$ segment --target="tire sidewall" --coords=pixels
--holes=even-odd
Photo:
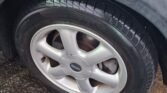
[[[143,60],[138,52],[131,42],[121,33],[115,28],[110,24],[95,15],[80,11],[76,9],[68,8],[52,7],[54,8],[48,8],[41,11],[35,12],[27,17],[19,23],[15,36],[16,45],[20,55],[23,61],[32,73],[46,85],[48,86],[55,91],[58,91],[58,93],[66,93],[66,92],[58,88],[52,83],[47,79],[45,77],[39,70],[34,63],[30,52],[30,45],[31,39],[36,32],[43,27],[53,24],[67,24],[76,25],[87,29],[98,35],[103,38],[111,44],[117,51],[120,54],[124,61],[128,72],[128,80],[125,89],[121,92],[124,93],[146,93],[143,89],[145,81],[146,81],[144,77],[146,75],[145,68],[144,60]]]

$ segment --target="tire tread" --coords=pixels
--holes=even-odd
[[[83,11],[85,11],[92,14],[97,16],[101,18],[107,18],[103,16],[110,16],[108,20],[103,19],[109,23],[121,32],[136,48],[142,57],[145,62],[145,66],[147,74],[147,80],[145,84],[145,90],[148,90],[153,83],[153,79],[155,78],[155,74],[156,70],[155,69],[157,65],[156,60],[157,59],[152,57],[155,55],[152,51],[154,50],[155,52],[155,48],[153,43],[151,39],[147,33],[148,32],[142,31],[145,30],[135,18],[136,17],[131,16],[131,15],[126,13],[127,15],[125,16],[122,12],[122,15],[119,11],[119,13],[116,11],[120,10],[124,12],[126,11],[120,9],[120,7],[118,10],[114,8],[115,9],[110,9],[114,7],[108,5],[112,2],[109,2],[101,0],[84,0],[86,1],[80,0],[72,0],[72,6],[73,8],[77,8],[73,6],[79,6],[79,9]],[[89,5],[90,2],[93,2],[92,6]],[[67,3],[71,2],[71,0],[67,0]],[[60,2],[58,3],[62,3],[61,0],[57,0]],[[108,12],[107,10],[113,10]],[[75,3],[73,2],[79,2],[77,3],[73,4]],[[137,23],[137,25],[133,25],[136,23]],[[61,5],[63,6],[64,5],[60,4]],[[55,3],[54,1],[53,3]],[[62,6],[58,6],[60,7]],[[70,6],[66,6],[68,7]],[[132,21],[131,19],[132,17]]]

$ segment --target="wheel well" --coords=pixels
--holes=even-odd
[[[3,0],[5,1],[1,4],[0,5],[0,22],[1,20],[0,25],[1,23],[0,27],[1,31],[0,29],[0,45],[2,52],[3,50],[3,55],[5,56],[7,60],[14,60],[17,56],[17,54],[14,42],[14,31],[17,24],[18,18],[20,14],[20,11],[23,11],[24,6],[29,6],[30,2],[37,2],[42,0]]]
[[[145,29],[148,34],[148,36],[149,34],[156,48],[155,52],[157,52],[157,62],[158,62],[160,66],[162,71],[164,84],[166,84],[167,86],[167,62],[166,64],[167,56],[167,50],[164,49],[167,49],[167,41],[166,39],[159,29],[147,19],[136,11],[135,11],[128,7],[122,4],[117,2],[120,6],[124,7],[124,9],[125,9],[139,21]]]
[[[165,60],[167,60],[167,50],[164,49],[167,49],[167,42],[165,38],[162,34],[159,29],[155,28],[157,27],[155,26],[148,20],[146,18],[135,11],[119,3],[118,4],[123,7],[127,10],[128,10],[129,13],[136,17],[136,18],[145,28],[148,33],[151,37],[156,47],[157,56],[159,60],[158,61],[161,67],[164,79],[164,83],[167,84],[167,63],[165,63]],[[6,22],[7,20],[6,24],[8,28],[9,28],[7,32],[11,33],[15,32],[13,30],[15,29],[15,25],[17,22],[17,18],[19,14],[19,13],[22,9],[23,8],[28,5],[32,3],[29,2],[37,2],[42,0],[17,0],[17,3],[16,0],[6,0],[3,4],[3,6],[5,10],[5,12],[7,16],[5,16]],[[13,44],[10,45],[13,47],[15,47],[15,45]],[[12,31],[14,32],[9,32]],[[11,41],[13,41],[12,39]]]

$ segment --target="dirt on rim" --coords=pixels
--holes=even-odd
[[[7,63],[0,65],[0,93],[50,93],[45,86],[40,83],[41,82],[37,80],[30,76],[30,74],[26,68],[22,67],[21,66],[16,63],[18,62],[7,62]],[[167,88],[163,85],[162,80],[161,73],[159,69],[157,76],[157,79],[155,80],[155,84],[154,84],[152,89],[151,89],[150,93],[167,93]]]

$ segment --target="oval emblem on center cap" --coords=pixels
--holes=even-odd
[[[71,69],[77,72],[80,72],[82,70],[80,65],[79,65],[75,63],[71,63],[70,65]]]

